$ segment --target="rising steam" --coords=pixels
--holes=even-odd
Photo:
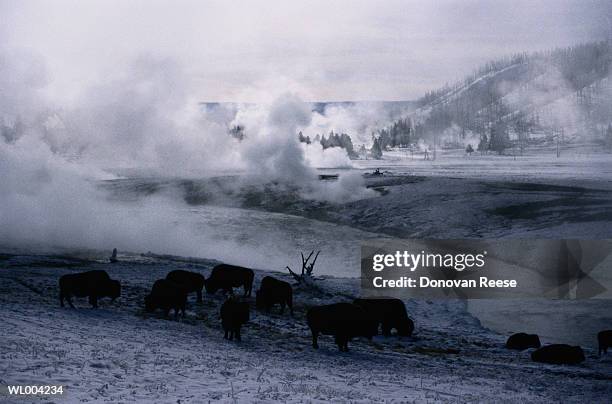
[[[202,111],[190,89],[189,77],[177,63],[168,59],[141,57],[116,76],[81,90],[78,96],[69,101],[57,99],[46,90],[49,80],[42,60],[32,55],[6,51],[0,53],[0,111],[2,130],[0,143],[0,245],[50,245],[77,247],[106,248],[117,245],[138,251],[153,250],[184,254],[200,254],[219,249],[220,242],[184,223],[178,212],[187,205],[176,195],[159,195],[131,203],[113,201],[98,184],[100,180],[115,178],[127,168],[163,177],[202,177],[239,172],[243,181],[256,186],[274,182],[297,188],[304,198],[338,202],[371,196],[360,178],[348,177],[333,183],[320,183],[316,173],[316,162],[334,162],[339,166],[349,166],[348,156],[322,150],[319,144],[306,146],[298,141],[296,132],[310,128],[313,113],[297,94],[280,92],[267,104],[243,106],[233,114],[210,114]],[[228,128],[238,124],[245,126],[246,136],[242,142],[228,135]],[[235,247],[226,245],[221,250],[232,251]]]

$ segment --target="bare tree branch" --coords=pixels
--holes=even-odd
[[[301,252],[302,266],[301,274],[299,275],[295,272],[287,265],[286,268],[296,281],[301,285],[305,285],[309,287],[315,287],[314,282],[315,279],[312,275],[314,268],[316,262],[321,251],[318,251],[314,257],[313,261],[309,263],[315,251],[316,250],[312,250],[309,255],[305,257],[303,252]]]
[[[314,266],[319,255],[321,251],[319,250],[315,256],[313,261],[312,262],[308,267],[307,270],[307,274],[310,275],[312,274],[314,267]],[[313,251],[314,253],[314,250]],[[311,254],[312,256],[312,253]]]
[[[302,274],[303,276],[306,272],[307,274],[308,266],[308,262],[314,252],[314,250],[312,250],[310,254],[304,260],[304,256],[303,252],[301,252],[302,262]]]
[[[311,257],[314,252],[314,251],[313,249],[306,259],[306,264],[310,259]]]
[[[299,282],[301,281],[301,276],[294,272],[294,270],[293,272],[289,266],[286,266],[286,268],[295,279]]]
[[[306,264],[306,260],[305,260],[303,252],[299,253],[301,254],[302,264],[301,274],[304,275],[304,272]]]

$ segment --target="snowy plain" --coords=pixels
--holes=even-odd
[[[335,301],[348,301],[358,294],[358,279],[325,277],[319,281],[322,292],[297,291],[295,317],[278,314],[278,309],[265,313],[252,311],[252,320],[244,327],[242,343],[224,341],[218,313],[223,296],[205,296],[204,303],[198,305],[192,295],[185,320],[164,319],[161,313],[150,315],[142,312],[143,299],[154,280],[176,267],[208,274],[215,261],[172,257],[120,255],[121,263],[105,264],[101,254],[80,252],[81,258],[62,256],[6,255],[1,256],[0,316],[3,323],[0,333],[0,384],[64,384],[65,395],[60,398],[45,397],[41,402],[268,402],[273,401],[298,402],[605,402],[612,394],[612,356],[598,358],[594,349],[586,349],[587,360],[579,366],[554,366],[531,363],[529,351],[519,352],[503,349],[505,336],[487,330],[457,302],[433,301],[406,301],[407,310],[417,325],[412,338],[377,337],[371,342],[359,338],[350,343],[350,353],[339,353],[331,337],[322,337],[319,351],[312,350],[304,316],[308,306]],[[122,297],[115,303],[104,301],[98,310],[89,308],[86,299],[75,299],[77,309],[59,308],[56,279],[63,274],[76,271],[102,268],[123,284]],[[256,271],[256,285],[268,272]],[[36,401],[30,397],[22,402]]]
[[[382,237],[449,238],[548,238],[612,238],[612,160],[609,154],[590,151],[587,159],[579,149],[556,158],[548,149],[545,156],[465,156],[459,151],[439,153],[435,162],[408,157],[403,152],[389,153],[384,160],[356,161],[351,172],[368,173],[379,167],[386,175],[366,178],[365,184],[378,195],[345,203],[328,203],[271,192],[250,192],[247,197],[200,199],[211,185],[208,181],[181,181],[152,178],[128,178],[103,184],[129,199],[145,198],[159,189],[181,190],[188,203],[172,226],[192,226],[214,236],[215,243],[196,245],[201,251],[160,249],[151,254],[121,252],[119,264],[105,263],[110,251],[53,249],[48,253],[2,248],[0,272],[0,384],[64,384],[66,395],[60,398],[40,398],[45,402],[267,402],[274,401],[297,402],[606,402],[612,395],[612,356],[596,357],[592,328],[609,321],[609,303],[568,301],[546,306],[490,306],[487,314],[461,301],[405,301],[409,313],[417,326],[413,338],[377,337],[371,342],[356,338],[349,353],[338,353],[331,337],[322,337],[320,351],[312,350],[304,316],[308,306],[350,300],[359,295],[359,240]],[[218,260],[257,267],[255,286],[270,271],[281,271],[287,264],[295,266],[299,250],[322,249],[324,253],[316,268],[322,292],[297,291],[296,316],[254,312],[240,344],[223,340],[218,313],[223,296],[206,296],[203,305],[191,297],[186,318],[177,321],[143,313],[143,300],[154,281],[174,269],[188,269],[207,275]],[[57,282],[64,273],[103,268],[123,283],[122,299],[112,304],[104,300],[99,310],[90,309],[84,299],[77,301],[77,309],[59,308]],[[538,330],[543,318],[556,323],[543,329],[567,334],[541,333],[543,343],[566,342],[582,344],[588,360],[578,366],[555,366],[532,363],[528,352],[508,351],[502,347],[510,332]],[[575,325],[583,334],[567,333],[574,316],[583,316]],[[344,173],[341,169],[327,169],[321,173]],[[591,317],[583,317],[586,306]],[[551,309],[563,316],[551,316]],[[275,275],[289,280],[283,272]]]

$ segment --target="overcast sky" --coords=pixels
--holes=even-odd
[[[515,52],[547,49],[607,37],[611,28],[612,0],[553,0],[373,1],[191,1],[0,1],[0,48],[24,48],[42,56],[47,66],[52,89],[58,93],[71,94],[88,82],[118,73],[127,62],[145,53],[175,59],[186,68],[197,97],[207,101],[256,101],[256,92],[244,94],[245,88],[294,83],[312,100],[388,100],[415,99],[426,91],[461,78],[479,65],[493,58]]]

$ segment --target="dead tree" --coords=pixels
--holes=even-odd
[[[321,251],[318,251],[311,262],[309,262],[311,258],[314,253],[313,249],[310,254],[305,258],[303,253],[301,253],[302,265],[301,274],[294,272],[288,265],[286,268],[293,277],[297,281],[298,285],[303,285],[311,287],[314,286],[314,276],[312,275],[315,263]]]

